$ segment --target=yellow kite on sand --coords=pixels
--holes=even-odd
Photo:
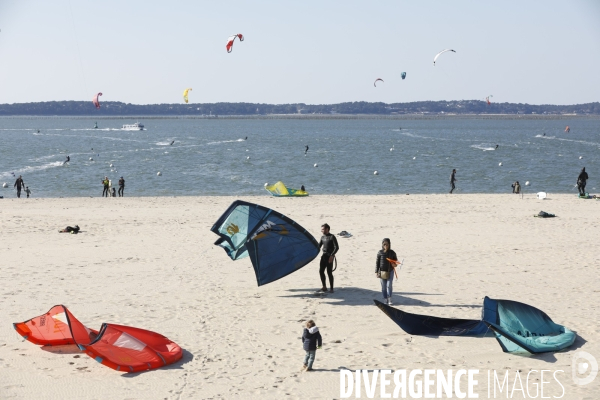
[[[272,185],[265,185],[265,189],[270,192],[273,196],[280,197],[297,197],[308,196],[308,192],[302,190],[296,189],[292,189],[287,187],[279,180],[278,182]]]

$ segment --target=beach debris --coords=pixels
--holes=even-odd
[[[375,300],[375,305],[403,330],[410,335],[438,336],[456,336],[479,337],[494,335],[504,352],[513,353],[521,353],[528,352],[534,354],[560,351],[571,346],[576,338],[576,334],[566,327],[553,322],[546,313],[530,305],[510,300],[496,300],[484,297],[482,320],[476,320],[445,318],[408,313]]]
[[[376,82],[379,81],[384,82],[381,78],[377,78],[374,82],[374,87],[376,87]]]
[[[93,97],[92,101],[94,106],[98,109],[100,109],[99,96],[102,96],[102,93],[100,92]]]
[[[451,49],[445,49],[436,54],[433,60],[433,61],[434,67],[436,62],[436,61],[440,55],[446,52],[455,52],[456,54],[456,51]]]
[[[63,305],[56,305],[46,313],[23,322],[13,324],[15,330],[25,339],[35,344],[44,346],[71,345],[77,345],[82,352],[104,365],[115,370],[129,373],[138,372],[159,368],[173,363],[181,359],[183,354],[180,346],[158,333],[138,328],[108,323],[103,323],[98,331],[86,327]]]
[[[537,215],[534,215],[534,217],[545,218],[552,218],[557,216],[554,214],[548,213],[544,211],[540,211]]]
[[[545,192],[539,192],[536,194],[537,198],[537,199],[542,200],[547,198],[547,193]]]
[[[188,104],[188,92],[193,90],[191,89],[193,88],[188,88],[184,90],[183,94],[183,98],[186,104],[187,102]]]
[[[157,172],[157,176],[162,176],[162,174],[159,170],[159,172]]]
[[[286,187],[283,182],[279,181],[274,184],[269,186],[270,185],[265,184],[265,189],[270,192],[273,196],[278,197],[301,197],[308,196],[308,194],[305,190],[299,189],[294,189]]]
[[[319,254],[319,245],[317,241],[307,230],[291,219],[272,209],[257,204],[236,200],[229,207],[219,218],[210,230],[221,237],[214,244],[223,248],[232,260],[236,260],[249,256],[255,271],[258,287],[282,278],[310,263]]]
[[[233,44],[235,39],[238,38],[240,42],[241,41],[244,41],[244,38],[242,34],[235,34],[229,37],[226,45],[226,49],[229,54],[232,50]]]
[[[374,171],[374,175],[378,175],[378,171]]]

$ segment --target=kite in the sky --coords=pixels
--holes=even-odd
[[[492,95],[488,95],[490,96],[486,97],[486,102],[489,106],[491,104],[490,99],[490,98],[494,96]]]
[[[232,50],[233,44],[236,37],[239,38],[239,41],[244,41],[244,38],[242,34],[236,34],[229,37],[226,46],[227,51],[229,54]]]
[[[379,81],[384,82],[381,78],[377,78],[374,83],[375,88],[376,86],[376,82]]]
[[[447,49],[443,50],[436,54],[433,61],[434,67],[435,65],[435,63],[439,56],[444,53],[449,51],[453,52],[457,52],[454,50],[450,49]]]
[[[183,95],[183,96],[185,103],[188,103],[188,92],[193,90],[191,89],[193,88],[188,88],[184,90]]]
[[[284,277],[310,263],[319,254],[319,245],[314,237],[296,222],[274,210],[253,203],[237,200],[230,205],[210,230],[221,237],[214,244],[223,248],[232,260],[236,260],[249,256],[253,265],[258,285],[264,285]]]
[[[101,91],[94,96],[92,101],[94,105],[97,109],[100,109],[99,96],[103,96],[102,95]]]
[[[407,74],[405,73],[407,72],[402,72],[401,75],[402,80],[404,80],[405,79]]]

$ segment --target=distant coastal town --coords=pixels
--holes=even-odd
[[[92,107],[90,101],[57,101],[7,104],[0,104],[0,116],[67,116],[112,117],[138,115],[149,116],[183,116],[209,118],[240,116],[245,117],[286,116],[290,117],[301,116],[316,116],[314,117],[363,115],[386,116],[443,116],[448,115],[473,116],[561,116],[600,115],[600,102],[571,105],[536,105],[517,103],[489,103],[483,100],[460,100],[458,101],[430,101],[399,103],[365,102],[348,102],[335,104],[312,105],[303,103],[289,104],[228,103],[168,104],[151,104],[143,105],[105,101],[100,109]]]

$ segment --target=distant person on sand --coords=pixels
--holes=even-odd
[[[305,145],[305,155],[306,155],[309,149],[309,146],[307,145]]]
[[[16,187],[17,193],[17,197],[20,198],[21,191],[24,186],[24,182],[21,175],[20,174],[15,183],[13,187]]]
[[[69,233],[76,234],[80,231],[80,227],[77,225],[75,225],[75,227],[68,226],[62,230],[59,230],[59,233]]]
[[[103,189],[102,197],[108,197],[109,191],[109,181],[108,177],[105,176],[102,182],[104,188]]]
[[[384,238],[382,241],[382,248],[378,251],[376,261],[376,268],[375,272],[377,277],[380,278],[381,288],[384,301],[389,305],[392,305],[392,296],[394,272],[394,267],[388,259],[395,260],[397,261],[397,255],[391,248],[391,243],[389,238]]]
[[[327,292],[325,270],[327,270],[330,284],[330,293],[334,292],[333,264],[335,257],[335,255],[339,249],[339,246],[335,236],[330,233],[330,227],[326,222],[321,228],[322,236],[319,243],[319,249],[323,247],[323,253],[320,260],[320,267],[319,272],[322,284],[322,289],[319,291]]]
[[[25,187],[25,190],[24,190],[26,194],[26,197],[29,198],[31,193],[31,190],[27,187],[29,186]]]
[[[588,175],[586,171],[585,172],[585,167],[583,167],[577,179],[577,185],[579,192],[580,196],[585,196],[585,190],[586,182],[588,178]]]
[[[453,169],[451,175],[450,179],[451,189],[449,193],[452,194],[455,189],[455,183],[457,180],[455,176],[456,174],[456,169]]]
[[[125,181],[123,177],[120,177],[119,182],[118,180],[119,189],[118,193],[119,197],[123,197],[124,193],[124,191]]]
[[[314,369],[312,367],[315,360],[316,350],[322,348],[322,337],[319,331],[319,329],[316,325],[313,320],[306,321],[306,324],[302,336],[303,348],[306,352],[303,365],[302,370],[308,371],[312,371]]]
[[[511,186],[513,189],[513,193],[518,194],[520,194],[520,191],[521,189],[519,181],[517,181]]]

